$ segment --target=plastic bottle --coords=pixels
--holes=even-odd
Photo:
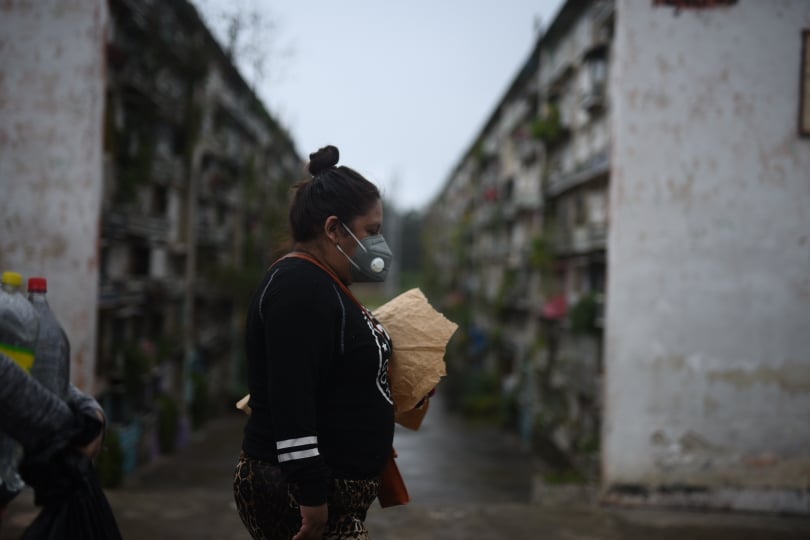
[[[29,372],[35,363],[34,351],[38,330],[38,315],[21,290],[23,280],[20,274],[12,272],[4,272],[0,281],[0,350]],[[0,433],[0,483],[6,491],[14,492],[19,491],[24,485],[17,472],[17,467],[22,456],[22,448],[16,441]]]
[[[34,363],[34,346],[36,342],[38,330],[38,315],[30,303],[22,293],[23,278],[19,273],[11,272],[4,272],[0,281],[0,321],[0,351],[10,357],[29,373]]]
[[[28,299],[39,317],[39,330],[34,349],[35,361],[30,374],[43,385],[61,398],[66,399],[70,376],[70,350],[69,341],[66,334],[50,308],[47,299],[47,280],[42,277],[31,277],[28,281]]]

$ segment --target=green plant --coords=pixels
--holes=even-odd
[[[462,413],[468,418],[490,422],[497,422],[501,415],[501,404],[498,378],[494,374],[477,373],[466,376],[463,385],[463,391],[460,402]]]
[[[209,407],[208,384],[206,377],[203,373],[195,372],[191,374],[192,392],[192,398],[190,406],[191,419],[192,429],[198,429],[202,427],[208,419],[209,413]]]
[[[578,441],[576,447],[579,452],[585,454],[598,455],[600,448],[600,440],[599,433],[597,432],[591,434],[583,439]]]
[[[218,289],[233,298],[241,300],[248,299],[257,286],[260,282],[266,270],[264,267],[255,264],[238,266],[232,265],[224,267],[215,267],[207,269],[204,273]]]
[[[157,361],[160,365],[165,362],[176,362],[180,357],[177,353],[181,350],[182,344],[176,336],[177,334],[173,333],[169,333],[158,339],[156,347],[156,353]]]
[[[597,332],[598,328],[596,324],[599,306],[595,294],[591,293],[584,296],[572,307],[570,314],[571,329],[574,333],[581,334],[592,334]]]
[[[140,186],[148,185],[152,178],[156,143],[155,125],[157,120],[155,106],[146,101],[138,101],[124,117],[126,123],[119,128],[115,121],[114,104],[110,103],[107,108],[107,118],[105,124],[105,142],[106,148],[115,160],[115,178],[114,203],[123,205],[133,202]]]
[[[518,392],[514,390],[507,393],[500,398],[499,422],[502,427],[515,431],[519,429],[520,404],[519,399]]]
[[[124,362],[123,369],[123,381],[125,392],[127,398],[138,404],[144,393],[145,385],[144,376],[150,368],[150,363],[149,358],[139,344],[135,343],[130,343],[122,349]]]
[[[98,458],[96,466],[102,486],[106,488],[113,488],[121,486],[123,482],[123,450],[121,444],[120,437],[117,431],[113,429],[109,429],[106,436],[104,444]]]
[[[105,104],[104,129],[104,151],[115,157],[119,150],[118,143],[120,139],[120,135],[115,124],[115,104],[108,100]]]
[[[500,313],[513,299],[516,284],[518,280],[518,272],[514,269],[508,269],[504,271],[501,282],[494,304],[497,313]]]
[[[483,140],[478,140],[475,144],[471,153],[474,160],[479,168],[482,166],[486,158]]]
[[[542,141],[547,144],[555,142],[559,139],[562,134],[562,127],[560,119],[559,108],[555,105],[549,106],[547,114],[534,122],[531,129],[533,137]]]
[[[571,485],[569,484],[581,485],[587,483],[587,478],[579,471],[574,468],[564,467],[566,468],[557,469],[546,472],[543,476],[546,483],[552,485]]]
[[[161,452],[166,453],[172,453],[175,449],[178,430],[179,416],[179,408],[175,400],[169,396],[164,394],[158,398],[158,438]]]
[[[547,238],[542,235],[537,235],[532,238],[531,245],[531,262],[534,268],[541,270],[549,270],[554,259],[553,247]]]

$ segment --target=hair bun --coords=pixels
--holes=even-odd
[[[334,146],[328,145],[321,148],[316,152],[309,154],[309,158],[308,171],[314,176],[336,165],[339,160],[339,150]]]

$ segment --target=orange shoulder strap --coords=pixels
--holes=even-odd
[[[306,260],[320,268],[330,276],[341,288],[360,308],[364,313],[368,316],[369,320],[373,320],[372,316],[365,306],[355,297],[351,291],[338,277],[332,270],[313,257],[307,254],[299,252],[292,252],[285,255],[279,259],[274,264],[286,258],[297,258]]]

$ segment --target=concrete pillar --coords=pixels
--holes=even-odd
[[[71,340],[73,382],[85,390],[92,390],[94,378],[99,261],[98,257],[99,219],[102,184],[102,147],[105,88],[105,51],[107,4],[105,0],[63,0],[13,1],[0,3],[0,268],[18,271],[27,277],[41,275],[49,279],[49,302]]]
[[[608,494],[616,499],[761,511],[810,513],[810,188],[810,139],[799,137],[797,126],[802,28],[810,28],[810,2],[740,0],[731,6],[681,10],[634,0],[618,0],[611,80],[612,162],[607,310],[605,416],[603,438],[603,476]]]

